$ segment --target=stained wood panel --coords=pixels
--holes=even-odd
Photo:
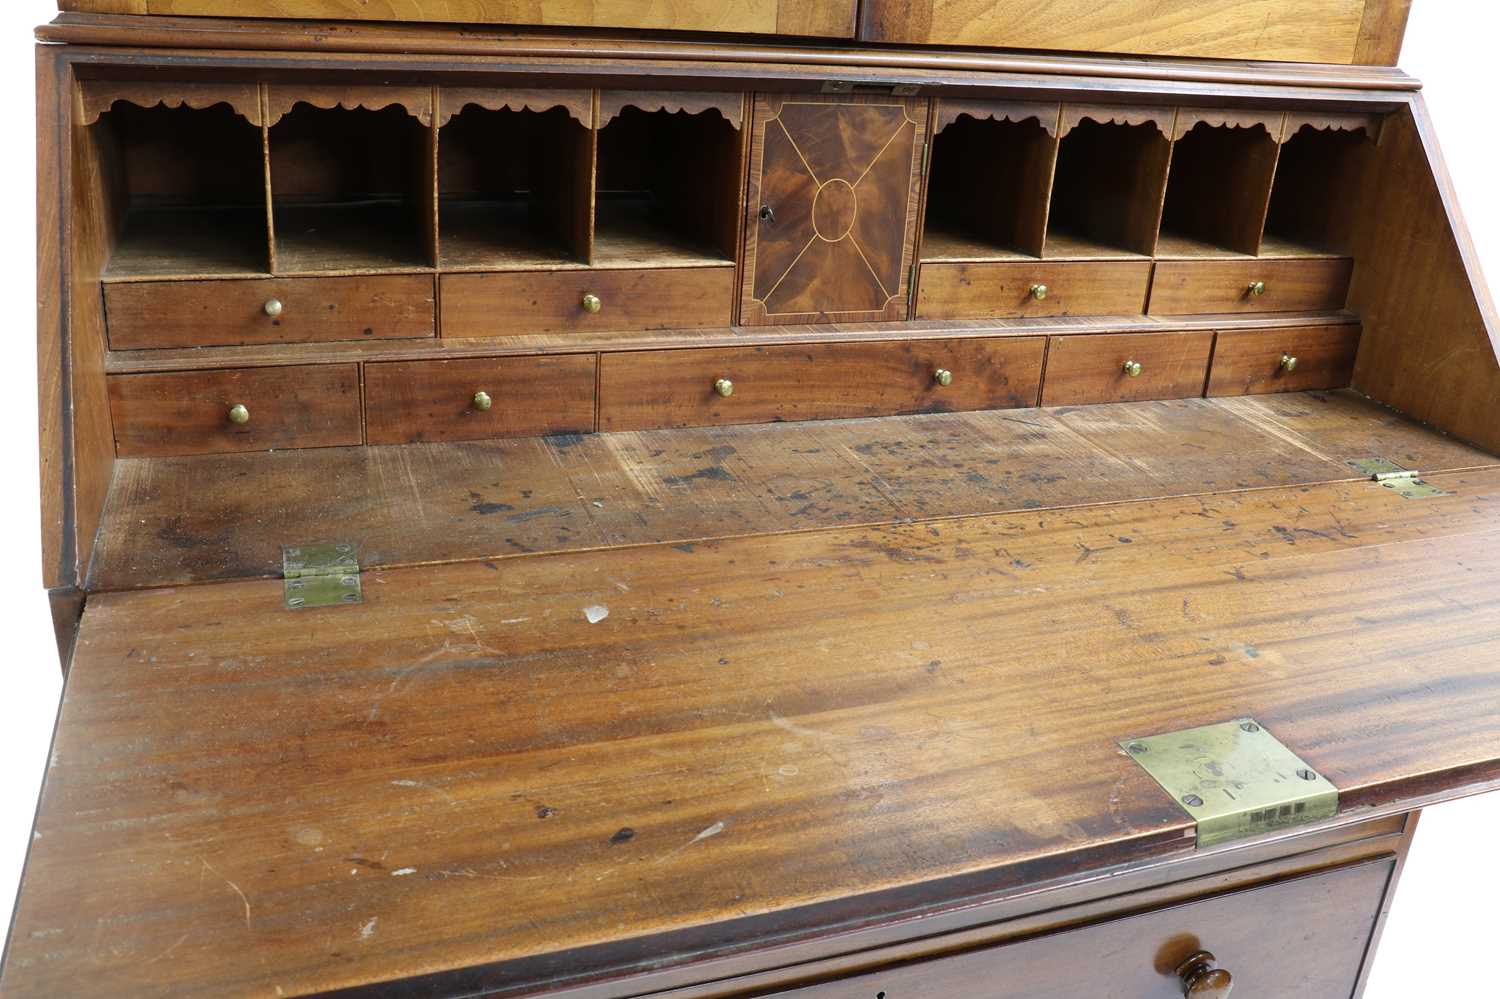
[[[923,319],[1088,315],[1125,315],[1143,313],[1151,276],[1151,262],[1139,261],[1058,262],[1054,261],[922,263],[916,303],[916,317]]]
[[[1112,334],[1051,338],[1042,397],[1043,405],[1054,406],[1183,398],[1203,395],[1214,335],[1205,333],[1163,333],[1159,334]],[[1141,370],[1135,376],[1126,371],[1128,365],[1138,365]]]
[[[334,365],[108,376],[108,391],[117,451],[121,457],[180,455],[261,450],[290,447],[321,447],[359,444],[363,440],[357,365]],[[238,424],[230,420],[230,410],[237,406],[247,407],[248,421]]]
[[[1410,0],[1168,0],[1126,0],[1102,4],[1079,0],[1006,0],[1002,2],[918,0],[866,0],[862,10],[859,37],[868,41],[1118,53],[1148,55],[1306,62],[1347,63],[1366,60],[1393,65]]]
[[[362,565],[382,567],[660,542],[690,543],[705,539],[1010,511],[1057,509],[1120,500],[1335,481],[1354,477],[1345,460],[1379,455],[1424,471],[1495,465],[1497,459],[1433,433],[1351,392],[1093,406],[1066,410],[1000,411],[818,423],[780,424],[411,446],[322,449],[184,459],[119,460],[89,584],[105,590],[279,574],[284,539],[337,535],[359,543]],[[203,481],[242,483],[236,490],[201,489]]]
[[[1172,971],[1203,948],[1211,948],[1219,967],[1231,972],[1234,988],[1255,995],[1310,999],[1352,995],[1365,960],[1386,893],[1393,880],[1397,860],[1390,856],[1321,873],[1044,936],[1038,939],[892,967],[833,982],[773,993],[785,999],[865,999],[886,993],[914,999],[982,995],[990,999],[1076,999],[1080,996],[1125,995],[1166,999],[1182,989]],[[1316,953],[1315,963],[1286,959],[1293,952]],[[1110,955],[1110,960],[1090,960],[1088,955]]]
[[[594,355],[579,355],[400,362],[367,365],[364,369],[367,439],[372,444],[467,440],[529,435],[587,433],[594,429],[596,364]],[[491,406],[485,410],[474,404],[477,393],[488,395]]]
[[[810,322],[892,320],[906,318],[920,184],[919,160],[926,137],[927,104],[923,101],[873,97],[782,96],[761,94],[755,98],[746,227],[746,252],[741,321],[749,326]]]
[[[696,267],[446,275],[442,276],[442,328],[444,337],[471,338],[524,334],[666,329],[725,326],[730,323],[734,302],[734,267]],[[591,313],[584,306],[585,295],[598,299],[599,309]]]
[[[1053,518],[1037,514],[543,557],[371,574],[364,604],[308,614],[285,613],[277,579],[90,598],[23,886],[3,990],[16,997],[66,993],[83,967],[120,995],[321,990],[493,963],[514,984],[532,959],[553,954],[547,976],[714,952],[725,937],[673,950],[651,936],[734,918],[737,944],[831,917],[827,903],[875,890],[867,908],[888,916],[957,892],[1033,883],[1050,872],[1185,849],[1185,816],[1114,744],[1119,737],[1253,715],[1340,787],[1346,813],[1500,777],[1499,677],[1500,471],[1432,476],[1455,495],[1413,503],[1366,481],[1103,506]],[[110,925],[109,949],[67,929]]]
[[[1148,310],[1151,315],[1170,316],[1190,314],[1334,310],[1343,308],[1348,298],[1354,260],[1344,257],[1277,260],[1159,260],[1155,267]],[[1257,295],[1250,291],[1251,283],[1264,283],[1264,293]]]
[[[1350,384],[1360,339],[1360,328],[1347,327],[1309,328],[1274,331],[1228,331],[1217,334],[1207,394],[1217,396],[1343,388]],[[1287,370],[1293,360],[1296,365]]]
[[[822,419],[837,419],[923,412],[941,412],[1034,406],[1038,397],[1045,341],[1041,337],[872,344],[830,344],[751,348],[609,353],[600,358],[599,429],[609,431]],[[730,396],[717,391],[723,379],[733,387]],[[940,384],[939,372],[947,373],[952,384]]]
[[[111,349],[125,349],[418,338],[436,336],[436,300],[434,277],[413,275],[385,277],[207,281],[106,284],[104,289]]]
[[[707,0],[688,0],[662,5],[643,5],[632,0],[370,0],[124,0],[59,0],[59,9],[94,12],[264,18],[286,18],[517,24],[571,27],[654,29],[818,36],[850,38],[854,33],[855,0],[757,0],[729,5]]]

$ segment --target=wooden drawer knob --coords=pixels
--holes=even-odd
[[[1046,300],[1050,290],[1046,284],[1038,283],[1031,286],[1029,293],[1032,298],[1038,301]]]
[[[250,419],[250,414],[246,406],[237,403],[228,410],[228,418],[231,423],[238,425],[244,425],[249,423]]]
[[[475,393],[472,400],[473,407],[476,411],[485,412],[489,411],[492,407],[493,403],[491,396],[486,392],[481,390]]]
[[[1125,362],[1122,368],[1124,375],[1132,378],[1139,377],[1143,371],[1143,367],[1141,363],[1132,359]]]
[[[714,383],[714,391],[720,396],[726,398],[732,396],[734,389],[734,385],[731,380],[724,378],[719,378]]]
[[[953,374],[949,369],[939,368],[933,372],[933,381],[939,386],[946,387],[952,384],[953,380]]]
[[[598,314],[602,309],[602,300],[596,295],[592,293],[587,293],[582,296],[581,305],[582,309],[587,313],[592,314]]]
[[[1282,353],[1279,363],[1280,370],[1290,373],[1295,371],[1299,363],[1297,357],[1286,353]]]
[[[1250,283],[1248,287],[1248,294],[1252,297],[1258,297],[1262,296],[1266,293],[1267,287],[1264,281],[1257,280]]]
[[[1227,970],[1216,968],[1216,959],[1211,952],[1201,951],[1192,955],[1176,969],[1183,986],[1183,994],[1190,999],[1228,999],[1234,986],[1232,976]]]
[[[274,319],[280,317],[284,311],[284,305],[282,301],[276,298],[271,298],[266,301],[263,306],[264,313],[269,317]]]

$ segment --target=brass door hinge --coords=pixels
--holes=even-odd
[[[363,602],[363,595],[356,547],[352,542],[283,547],[284,600],[287,609],[297,610]]]
[[[1337,788],[1250,717],[1159,736],[1124,740],[1118,744],[1196,821],[1197,845],[1201,848],[1336,816],[1340,797]]]
[[[1374,482],[1397,493],[1407,499],[1421,499],[1453,494],[1421,480],[1419,471],[1406,469],[1385,458],[1350,459],[1347,464],[1369,477]]]

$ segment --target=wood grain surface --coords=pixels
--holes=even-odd
[[[89,585],[108,590],[280,574],[281,546],[331,534],[358,543],[362,565],[384,567],[470,559],[501,559],[530,553],[709,539],[1025,510],[1053,510],[1106,502],[1354,479],[1347,459],[1384,456],[1407,467],[1436,471],[1496,465],[1498,459],[1435,434],[1351,393],[1315,393],[1014,412],[1010,411],[496,441],[481,443],[284,451],[272,454],[119,461]],[[202,481],[252,483],[233,490],[201,490]]]
[[[106,980],[113,995],[296,993],[614,945],[661,966],[758,940],[853,894],[889,913],[968,875],[991,887],[1034,880],[1058,863],[1091,865],[1183,848],[1186,817],[1115,745],[1118,738],[1251,715],[1340,787],[1346,813],[1500,776],[1500,678],[1489,666],[1500,653],[1500,470],[1431,476],[1454,495],[1414,503],[1366,481],[1106,505],[1052,517],[1041,513],[518,559],[368,574],[363,605],[305,614],[284,611],[279,580],[94,596],[86,612],[20,900],[4,991],[49,996]],[[721,921],[711,945],[665,947],[651,936]],[[551,962],[551,980],[589,973],[588,950]],[[108,948],[68,927],[108,926]]]
[[[1225,331],[1217,334],[1207,392],[1211,396],[1335,389],[1347,387],[1351,380],[1360,339],[1360,329],[1356,326],[1255,331]],[[1291,372],[1284,369],[1283,357],[1295,358],[1296,366]]]
[[[430,338],[436,336],[436,300],[433,276],[408,275],[383,277],[111,283],[104,286],[111,349],[163,348],[386,339]],[[268,302],[280,302],[281,309],[274,318],[267,313]]]
[[[108,390],[117,451],[121,457],[182,455],[360,444],[363,440],[359,378],[356,364],[108,376]],[[237,425],[228,418],[231,408],[243,405],[249,410],[249,422]]]
[[[649,330],[728,326],[734,306],[734,266],[632,269],[570,270],[483,274],[448,274],[442,276],[441,323],[444,337],[466,338],[526,334],[630,330]],[[596,314],[586,311],[582,303],[585,295],[597,296],[602,306]]]
[[[1155,268],[1149,311],[1155,315],[1165,315],[1341,309],[1345,304],[1355,262],[1348,258],[1281,260],[1159,260]],[[1267,290],[1257,297],[1247,292],[1251,282],[1264,281]]]
[[[1042,399],[1044,405],[1054,406],[1194,397],[1203,395],[1214,337],[1206,333],[1162,333],[1158,334],[1128,334],[1058,338],[1050,345]],[[1143,368],[1138,376],[1127,375],[1124,367],[1133,361]]]
[[[1045,261],[925,262],[921,265],[915,316],[924,319],[1086,315],[1126,315],[1144,310],[1151,274],[1150,260],[1069,262]],[[1037,285],[1046,286],[1046,298],[1038,299],[1032,292]]]

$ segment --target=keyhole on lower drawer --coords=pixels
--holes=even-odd
[[[775,219],[774,209],[767,205],[761,207],[759,213],[759,217],[762,222],[770,223],[774,223]]]

